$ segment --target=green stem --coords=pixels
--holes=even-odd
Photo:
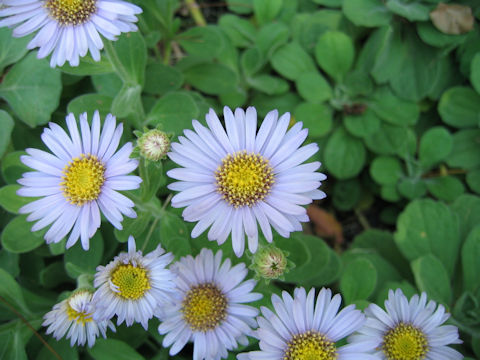
[[[208,24],[207,23],[198,5],[195,0],[185,0],[185,2],[197,26],[205,26]]]
[[[172,49],[171,46],[171,40],[169,39],[168,38],[165,42],[164,51],[164,55],[163,62],[165,65],[169,65],[171,56]]]
[[[161,214],[160,215],[155,217],[155,219],[149,229],[149,231],[147,234],[146,239],[142,247],[141,251],[143,252],[146,248],[150,240],[152,234],[159,220],[160,220]],[[167,198],[162,206],[161,211],[162,214],[164,210],[165,210],[170,201],[173,196],[172,194],[169,194]]]
[[[112,65],[118,73],[118,74],[124,83],[131,83],[129,76],[122,64],[115,50],[111,41],[105,41],[104,44],[104,48],[107,55],[107,57]]]

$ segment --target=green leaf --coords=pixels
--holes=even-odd
[[[166,132],[173,132],[177,135],[180,135],[185,128],[190,128],[192,119],[197,117],[199,110],[194,100],[191,95],[185,92],[169,92],[157,101],[147,118],[147,123],[154,126],[161,125],[161,129]]]
[[[3,129],[0,133],[0,158],[2,157],[6,150],[10,142],[10,138],[12,131],[14,127],[14,121],[9,114],[5,111],[0,109],[0,129]]]
[[[135,112],[139,107],[139,102],[141,105],[141,97],[142,87],[139,85],[132,85],[124,84],[122,88],[118,93],[114,99],[111,106],[112,114],[118,117],[126,117],[131,114]]]
[[[267,24],[263,26],[255,37],[256,44],[263,54],[266,59],[270,59],[272,55],[278,48],[286,43],[289,37],[289,28],[285,24],[278,22],[273,22]]]
[[[376,286],[377,280],[377,271],[372,263],[367,258],[359,258],[350,262],[346,265],[340,280],[340,289],[346,303],[351,303],[356,300],[366,300],[373,292]]]
[[[336,280],[339,276],[341,263],[337,254],[327,245],[323,239],[313,236],[300,233],[293,233],[290,239],[279,237],[275,239],[275,244],[281,249],[290,253],[288,257],[296,266],[285,274],[285,281],[295,283],[300,286],[321,286],[329,284]]]
[[[223,93],[231,91],[234,86],[238,81],[238,75],[228,67],[221,64],[207,63],[203,63],[190,67],[184,71],[185,81],[204,93],[212,95],[219,95]]]
[[[259,24],[264,24],[269,22],[276,18],[280,11],[283,5],[283,0],[253,0],[253,8],[256,19]]]
[[[182,85],[184,80],[183,75],[180,71],[173,67],[159,63],[154,63],[147,66],[146,70],[146,74],[144,90],[146,93],[156,95],[162,95],[170,91],[174,91],[179,89]]]
[[[295,120],[303,122],[305,127],[309,129],[309,137],[320,137],[326,135],[331,129],[333,125],[332,112],[331,108],[326,105],[322,104],[314,103],[301,103],[295,108],[294,113]]]
[[[79,115],[85,112],[91,117],[97,109],[103,119],[107,114],[111,112],[111,108],[113,99],[109,96],[97,94],[84,94],[76,97],[68,103],[67,110],[68,113],[72,113],[78,118]]]
[[[324,153],[325,165],[329,171],[331,173],[339,179],[346,179],[356,176],[362,169],[365,163],[366,157],[366,151],[362,141],[349,135],[343,127],[339,127],[332,135],[327,142]]]
[[[401,162],[397,158],[389,156],[377,156],[372,162],[370,166],[370,173],[373,179],[380,184],[385,185],[393,185],[397,183],[400,178],[403,174],[403,170]]]
[[[402,65],[405,51],[405,47],[401,36],[401,32],[396,30],[391,26],[384,26],[386,27],[379,28],[376,33],[370,38],[377,41],[377,50],[374,57],[374,64],[371,70],[371,73],[377,83],[385,83],[395,76],[395,74],[399,72]]]
[[[480,194],[480,169],[476,169],[478,170],[469,171],[466,176],[466,181],[468,185],[472,191],[478,194]]]
[[[412,261],[411,265],[416,284],[420,291],[425,291],[430,299],[445,304],[449,304],[452,297],[452,289],[450,283],[450,279],[446,269],[440,260],[432,254],[429,254]]]
[[[0,74],[3,73],[4,68],[9,65],[17,62],[24,57],[24,55],[28,52],[27,45],[31,41],[31,36],[16,38],[12,37],[12,29],[6,28],[8,27],[0,28]]]
[[[249,85],[253,88],[262,92],[268,95],[273,95],[285,93],[289,90],[289,83],[282,78],[269,75],[265,74],[262,74],[251,77],[248,77],[246,80]]]
[[[93,237],[89,240],[90,244],[90,248],[87,252],[83,249],[80,240],[78,240],[75,245],[65,251],[64,260],[66,271],[69,276],[75,279],[80,275],[84,273],[89,274],[94,274],[96,267],[100,264],[104,249],[103,239],[101,234],[98,230]],[[70,264],[75,267],[66,266]]]
[[[471,64],[470,79],[471,84],[479,95],[480,93],[480,52],[473,57]]]
[[[18,276],[20,272],[19,263],[19,255],[17,254],[11,253],[7,251],[4,249],[0,249],[0,267],[14,277]]]
[[[259,93],[254,96],[251,103],[257,110],[258,116],[264,116],[273,109],[277,109],[280,115],[284,113],[289,112],[297,106],[302,100],[293,92],[288,92],[282,95],[272,96],[268,96],[264,94]]]
[[[465,169],[474,169],[480,167],[480,129],[464,129],[456,132],[453,136],[453,148],[446,160],[447,164],[452,167],[459,167]]]
[[[343,10],[346,17],[356,25],[359,26],[374,27],[386,25],[390,22],[392,15],[381,0],[343,0]]]
[[[358,179],[352,178],[354,179],[336,181],[334,186],[333,193],[333,203],[336,209],[343,211],[348,211],[354,209],[357,205],[361,198],[363,191],[362,187]]]
[[[478,275],[480,271],[480,263],[478,260],[480,257],[480,226],[476,226],[469,234],[462,248],[462,266],[463,272],[464,290],[475,292],[477,291],[480,285],[478,281]]]
[[[28,171],[31,171],[32,169],[23,164],[20,160],[20,156],[27,154],[23,151],[17,151],[8,153],[2,160],[1,163],[1,169],[3,178],[7,184],[17,184],[17,180],[22,176],[22,174]]]
[[[115,70],[111,63],[107,57],[101,57],[100,61],[96,61],[89,55],[80,58],[79,66],[73,67],[67,63],[58,69],[65,73],[73,75],[82,76],[88,76],[102,74],[106,74],[113,73]]]
[[[252,12],[253,6],[253,0],[241,0],[240,2],[237,0],[227,0],[226,2],[228,5],[228,9],[233,12],[240,14],[249,14]]]
[[[382,199],[386,200],[390,202],[396,202],[400,200],[401,198],[396,185],[383,185],[380,190],[380,194],[382,198]]]
[[[300,77],[303,73],[308,72],[316,71],[315,65],[309,54],[296,42],[292,42],[279,48],[272,56],[271,61],[273,68],[279,73],[286,78],[294,81]]]
[[[319,72],[308,72],[299,76],[299,77],[296,81],[297,90],[302,97],[309,102],[314,103],[319,103],[329,99],[332,97],[332,89],[329,83],[325,79]]]
[[[443,121],[449,125],[458,128],[463,128],[477,126],[480,119],[480,95],[470,88],[457,86],[449,89],[441,97],[438,107],[438,111]]]
[[[118,76],[122,79],[125,84],[132,85],[139,85],[143,86],[145,78],[145,70],[147,59],[147,51],[144,39],[140,32],[129,32],[120,36],[118,40],[112,43],[105,41],[105,48],[108,58],[116,70]]]
[[[92,83],[99,95],[105,95],[113,99],[123,86],[123,81],[114,73],[107,74],[100,74],[91,76]]]
[[[411,125],[415,124],[419,116],[419,108],[417,104],[412,102],[400,99],[393,94],[388,87],[379,87],[369,103],[370,108],[381,118],[390,124],[402,126]]]
[[[264,64],[263,55],[259,48],[255,47],[251,47],[243,52],[240,61],[241,67],[246,77],[251,76],[258,72],[262,68]]]
[[[141,235],[147,231],[150,220],[152,220],[152,215],[144,211],[138,211],[137,218],[125,218],[122,222],[122,230],[115,229],[114,234],[116,238],[119,242],[123,243],[127,242],[130,235],[136,239],[140,239]]]
[[[93,347],[87,349],[88,353],[93,359],[98,360],[145,360],[142,356],[126,343],[122,341],[113,339],[102,339],[98,339]]]
[[[55,339],[49,339],[48,343],[61,357],[63,359],[74,360],[78,360],[79,358],[78,352],[76,348],[70,346],[70,341],[66,339],[57,340]],[[39,352],[36,360],[52,360],[52,353],[44,345]]]
[[[193,27],[178,35],[177,39],[179,43],[186,51],[190,55],[209,60],[215,58],[221,52],[223,45],[223,40],[216,26],[206,26],[204,27]]]
[[[354,61],[355,51],[353,43],[349,36],[341,32],[335,31],[327,31],[319,38],[315,48],[315,55],[317,62],[323,70],[338,82],[342,80],[345,75],[350,69]]]
[[[390,78],[390,83],[392,88],[397,95],[407,100],[415,101],[419,101],[431,92],[436,83],[443,75],[440,71],[442,64],[439,50],[425,45],[418,37],[418,36],[413,30],[409,30],[403,37],[402,41],[404,45],[403,54],[403,59],[399,71],[393,74]]]
[[[419,3],[411,3],[405,2],[401,0],[387,0],[386,5],[387,8],[394,13],[403,17],[411,21],[425,21],[429,20],[429,12],[430,12],[428,7]]]
[[[392,125],[381,121],[380,127],[378,131],[365,137],[365,143],[369,150],[380,155],[402,155],[410,153],[410,139],[414,138],[414,146],[416,147],[415,141],[416,143],[415,134],[409,128]]]
[[[362,137],[362,138],[370,136],[376,133],[380,128],[381,121],[376,114],[372,110],[367,108],[362,114],[356,115],[348,115],[344,116],[343,122],[348,132],[357,137]]]
[[[4,229],[1,235],[1,242],[3,247],[8,251],[15,253],[23,253],[28,252],[38,247],[44,243],[43,235],[43,231],[31,232],[32,224],[26,221],[26,215],[20,215],[11,220]]]
[[[434,25],[430,22],[417,22],[417,32],[420,37],[422,41],[429,45],[436,47],[455,46],[462,43],[466,40],[467,36],[466,34],[458,35],[452,35],[443,33],[436,29]]]
[[[0,294],[5,300],[7,302],[15,308],[25,314],[29,314],[30,312],[27,307],[20,287],[19,285],[11,275],[4,270],[0,268]],[[0,302],[0,308],[7,309],[4,304]],[[11,311],[10,309],[7,311]]]
[[[31,127],[47,123],[50,120],[52,112],[58,107],[60,95],[62,88],[60,76],[60,72],[50,68],[48,61],[44,59],[40,60],[36,58],[35,53],[31,53],[19,62],[15,64],[5,76],[0,86],[0,97],[6,100],[14,112],[20,119]]]
[[[427,193],[427,188],[426,184],[424,180],[420,178],[405,178],[401,179],[397,186],[397,188],[400,194],[410,200],[412,200],[423,197]]]
[[[455,200],[458,196],[462,195],[465,191],[465,187],[462,181],[455,177],[451,176],[442,176],[429,179],[425,182],[430,193],[434,195],[437,199],[446,201],[451,202]]]
[[[52,289],[63,283],[68,283],[70,280],[66,274],[63,261],[59,261],[52,263],[40,271],[39,275],[39,279],[40,283],[43,287],[48,289]]]
[[[166,211],[162,217],[154,233],[155,243],[159,243],[168,251],[173,253],[176,259],[192,254],[192,247],[190,243],[190,233],[184,221],[176,214]]]
[[[448,206],[440,202],[436,202],[427,198],[426,200],[416,200],[410,203],[398,218],[397,225],[397,231],[395,234],[395,241],[400,250],[407,259],[414,260],[425,255],[433,254],[444,264],[448,274],[453,274],[459,251],[461,241],[459,231],[458,221]]]
[[[465,194],[460,196],[459,196],[451,206],[452,212],[456,214],[459,220],[461,236],[462,240],[465,240],[468,235],[473,228],[478,224],[480,224],[480,197],[470,194]]]
[[[351,245],[351,249],[355,249],[357,248],[370,250],[374,251],[391,264],[405,277],[409,277],[409,264],[402,255],[394,241],[393,233],[387,231],[376,229],[368,229],[355,237]]]
[[[419,154],[419,159],[422,166],[426,169],[445,159],[450,153],[453,147],[453,139],[449,131],[443,127],[438,126],[431,128],[424,133],[420,141]]]
[[[256,30],[254,25],[248,20],[235,15],[229,14],[225,14],[220,17],[218,24],[224,33],[225,33],[232,42],[234,46],[239,47],[246,47],[250,45],[255,41],[256,35]]]
[[[13,185],[7,185],[0,188],[0,205],[7,211],[18,215],[18,210],[23,206],[29,203],[34,200],[32,198],[19,196],[16,192],[22,187],[19,185],[11,184]]]

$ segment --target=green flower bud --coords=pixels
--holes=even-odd
[[[144,133],[139,135],[137,142],[138,149],[141,156],[150,161],[155,162],[165,158],[166,154],[170,149],[170,140],[169,136],[162,131],[157,129],[153,129],[144,132]]]
[[[249,268],[255,271],[258,278],[265,278],[267,281],[280,278],[281,280],[287,271],[294,266],[292,262],[287,259],[288,253],[270,244],[266,246],[261,246],[253,256],[253,262]]]

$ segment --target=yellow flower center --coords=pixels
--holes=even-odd
[[[67,300],[67,312],[68,320],[70,321],[74,321],[78,324],[83,325],[85,325],[85,323],[93,321],[92,317],[92,313],[80,312],[75,310],[71,305],[72,300],[76,297],[79,296],[92,296],[90,295],[85,294],[88,292],[77,292]]]
[[[75,158],[64,168],[61,185],[63,189],[64,196],[70,203],[80,206],[89,201],[96,200],[101,192],[101,188],[105,180],[104,174],[105,172],[105,166],[98,160],[96,156],[82,154],[79,158]]]
[[[182,309],[184,319],[193,331],[201,331],[205,332],[215,328],[227,317],[227,300],[224,294],[213,284],[208,283],[199,285],[190,289],[183,300]]]
[[[241,207],[246,205],[251,206],[262,200],[269,194],[274,181],[274,174],[268,160],[255,153],[248,153],[245,151],[239,151],[222,159],[222,163],[218,168],[215,174],[217,190],[227,202],[236,207]]]
[[[49,11],[50,16],[62,25],[77,25],[82,24],[88,21],[92,14],[96,13],[96,0],[46,0],[44,7]]]
[[[121,264],[111,273],[111,282],[118,287],[117,295],[125,299],[136,300],[143,297],[144,293],[151,288],[147,272],[144,268],[134,266],[131,264]]]
[[[313,331],[307,331],[305,333],[294,335],[288,344],[283,357],[283,360],[336,360],[338,356],[334,342],[331,341],[321,334]]]
[[[426,355],[428,352],[428,343],[425,334],[417,328],[409,324],[401,323],[394,328],[389,330],[384,336],[384,341],[382,347],[382,349],[388,360],[420,360],[425,359]]]

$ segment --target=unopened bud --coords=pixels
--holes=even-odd
[[[253,256],[253,262],[250,268],[255,271],[257,276],[266,279],[267,281],[275,279],[282,278],[285,273],[294,266],[293,263],[287,260],[288,253],[270,244],[262,247],[261,246]]]
[[[153,161],[159,161],[165,157],[170,148],[170,139],[168,135],[161,131],[157,129],[153,129],[143,133],[139,137],[137,141],[139,151],[141,156],[148,160]]]

